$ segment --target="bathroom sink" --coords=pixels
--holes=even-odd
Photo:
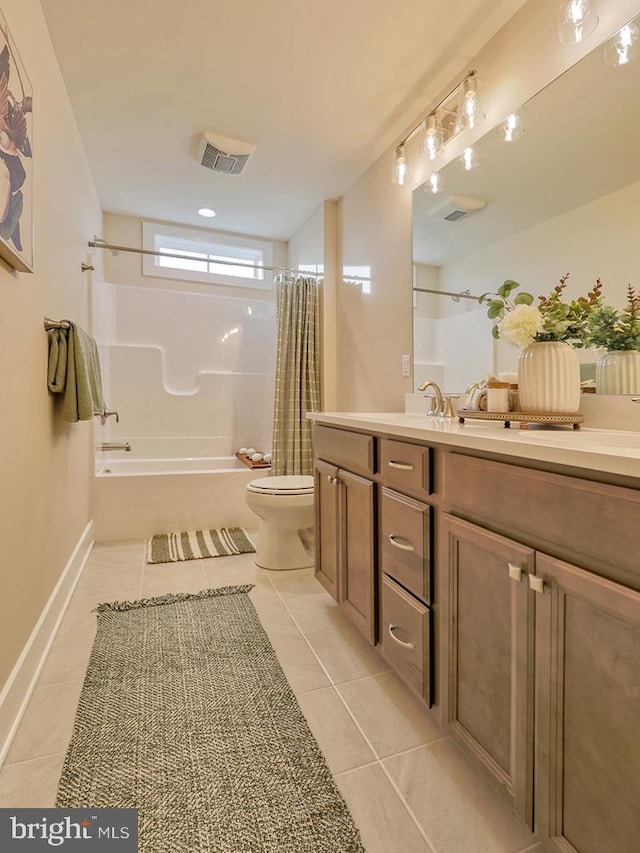
[[[583,429],[574,431],[553,432],[528,430],[522,432],[523,440],[552,446],[575,447],[596,450],[600,448],[605,449],[628,449],[640,450],[640,433],[605,430],[595,430]]]

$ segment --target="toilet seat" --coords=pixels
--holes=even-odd
[[[258,494],[285,495],[300,495],[313,494],[314,488],[314,477],[306,475],[287,475],[283,476],[265,477],[248,482],[246,490]]]

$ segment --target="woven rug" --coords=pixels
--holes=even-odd
[[[359,835],[247,594],[251,584],[137,601],[98,605],[98,628],[59,785],[56,806],[65,808],[104,807],[139,808],[139,853],[365,853]]]
[[[255,545],[246,530],[240,527],[190,531],[154,535],[147,543],[147,563],[163,563],[255,552]]]

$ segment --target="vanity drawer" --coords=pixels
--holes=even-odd
[[[433,489],[433,452],[431,447],[390,439],[381,439],[381,471],[385,485],[404,491],[420,495],[431,494]]]
[[[381,588],[382,631],[381,648],[384,657],[401,678],[422,698],[431,706],[430,649],[431,631],[430,627],[431,609],[415,599],[390,578],[383,574]]]
[[[431,602],[432,510],[429,506],[383,487],[381,505],[381,537],[382,571],[391,576],[415,595],[427,602]]]
[[[373,475],[374,471],[374,439],[371,435],[318,425],[314,429],[314,448],[315,456],[326,461],[332,462],[351,471]]]

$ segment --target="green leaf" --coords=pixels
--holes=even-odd
[[[495,340],[499,339],[499,331],[497,325],[492,326],[492,335]]]
[[[512,280],[506,280],[497,290],[498,295],[502,296],[503,298],[507,298],[512,291],[520,286],[519,283]]]
[[[501,304],[496,302],[490,303],[487,311],[487,315],[489,319],[495,319],[504,315],[504,309]]]
[[[514,304],[523,304],[530,305],[534,302],[534,298],[531,294],[524,292],[520,292],[522,293],[517,294],[514,300]]]

